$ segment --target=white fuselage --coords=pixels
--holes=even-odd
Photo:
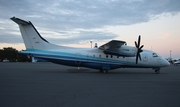
[[[113,55],[107,55],[105,54],[100,50],[96,48],[91,49],[79,48],[70,48],[64,47],[64,48],[52,50],[38,50],[34,49],[25,51],[23,53],[23,51],[20,53],[29,54],[33,56],[33,57],[45,60],[56,63],[65,65],[74,66],[79,66],[97,69],[102,69],[100,68],[106,67],[109,69],[123,68],[128,67],[147,68],[157,68],[164,67],[169,65],[169,62],[165,59],[153,52],[148,50],[143,50],[143,52],[141,52],[141,61],[140,59],[137,65],[135,62],[136,58],[134,57],[121,57]]]

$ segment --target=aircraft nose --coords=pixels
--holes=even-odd
[[[165,59],[163,59],[163,65],[165,66],[169,66],[171,64]]]

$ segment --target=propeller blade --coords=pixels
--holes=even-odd
[[[139,52],[139,58],[141,61],[141,56]]]
[[[142,47],[143,49],[144,45],[140,46],[141,38],[141,36],[139,34],[138,41],[137,43],[135,40],[135,45],[137,49],[136,60],[136,65],[138,62],[138,57],[141,61],[141,54],[139,53],[143,52]]]
[[[139,49],[141,38],[141,36],[139,34],[138,41],[138,47]]]
[[[141,50],[144,46],[143,44],[139,49]]]
[[[138,53],[136,56],[136,65],[138,62]]]
[[[137,42],[135,40],[135,45],[137,49],[138,47]]]

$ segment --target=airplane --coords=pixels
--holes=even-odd
[[[78,48],[63,46],[61,46],[50,43],[45,39],[39,33],[31,22],[32,21],[26,21],[19,18],[14,17],[10,18],[10,19],[19,25],[19,27],[26,49],[25,51],[22,51],[19,53],[34,57],[35,58],[45,60],[54,63],[68,66],[81,67],[85,67],[99,70],[99,72],[106,73],[110,70],[111,70],[119,68],[151,68],[155,70],[155,73],[159,74],[160,73],[160,69],[161,67],[165,67],[170,65],[168,61],[160,56],[155,52],[154,52],[150,50],[141,49],[145,46],[144,45],[140,46],[141,37],[139,34],[138,41],[137,43],[135,40],[135,46],[127,46],[126,42],[124,41],[116,40],[112,40],[109,42],[99,47],[93,48]]]
[[[178,60],[174,62],[174,65],[176,65],[180,64],[180,60]]]

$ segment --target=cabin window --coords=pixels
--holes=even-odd
[[[113,55],[111,55],[111,58],[113,58]]]
[[[159,56],[155,53],[153,53],[153,57],[157,57]]]
[[[95,55],[92,56],[95,57]]]
[[[106,58],[108,58],[108,55],[106,55]]]
[[[101,58],[101,55],[98,56]]]

